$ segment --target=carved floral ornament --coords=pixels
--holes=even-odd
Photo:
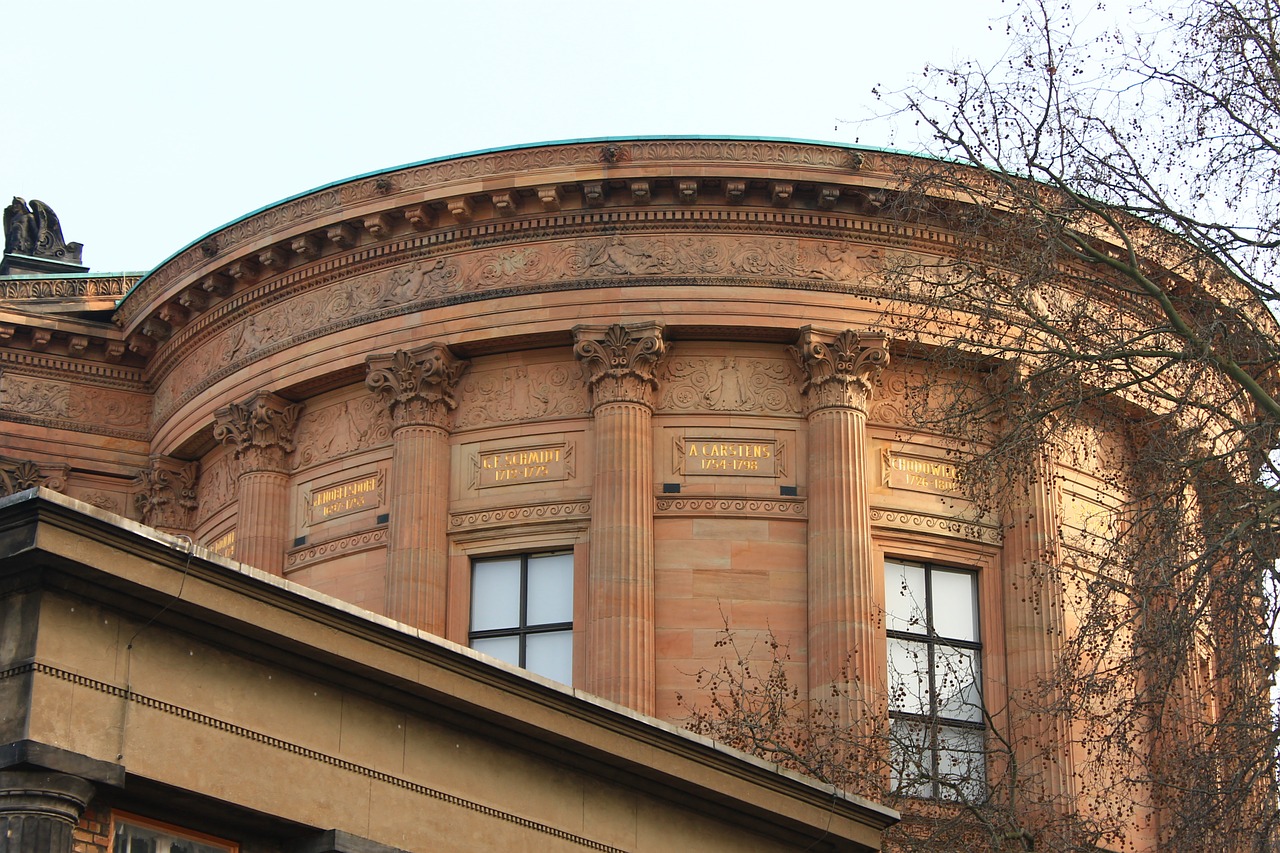
[[[242,462],[242,473],[262,470],[285,472],[285,457],[295,449],[294,432],[302,407],[265,390],[258,392],[243,402],[231,404],[215,412],[214,438],[221,443],[233,446],[236,458]]]
[[[602,326],[576,326],[573,331],[575,341],[574,352],[588,371],[588,382],[595,406],[613,402],[633,402],[652,407],[657,383],[654,371],[666,352],[662,324],[650,323]]]
[[[886,336],[883,332],[845,330],[835,334],[822,332],[807,326],[802,328],[796,345],[790,349],[806,375],[802,389],[809,413],[826,408],[851,408],[866,414],[874,384],[880,373],[890,362]]]
[[[192,515],[198,504],[197,495],[198,462],[184,462],[168,456],[152,456],[150,467],[139,472],[139,480],[142,490],[134,499],[143,522],[153,526],[189,527]]]
[[[439,343],[432,343],[410,351],[399,350],[390,355],[370,356],[366,361],[368,372],[365,385],[373,392],[381,395],[390,408],[395,426],[425,425],[447,428],[448,415],[457,405],[454,393],[456,384],[470,363],[454,356],[447,346]]]

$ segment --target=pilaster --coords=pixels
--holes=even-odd
[[[294,432],[302,407],[263,389],[241,403],[234,403],[215,412],[214,438],[233,447],[239,468],[236,558],[242,562],[276,575],[283,574],[285,551],[289,541],[288,494],[289,481],[287,457],[294,449]]]
[[[883,633],[883,569],[874,559],[868,502],[866,414],[876,378],[889,361],[886,337],[879,332],[823,332],[806,325],[792,351],[805,374],[803,389],[809,433],[808,483],[808,671],[810,696],[825,701],[837,696],[841,718],[868,736],[875,734],[885,718],[886,688],[886,648]]]
[[[587,638],[588,662],[588,691],[646,714],[655,712],[653,484],[652,405],[657,383],[653,373],[666,351],[662,325],[653,322],[640,324],[575,327],[575,353],[585,368],[591,393],[595,452],[593,485]]]
[[[387,615],[401,622],[441,635],[445,633],[449,472],[449,428],[456,384],[469,363],[456,358],[444,344],[432,343],[416,349],[368,357],[366,385],[389,406],[393,423],[393,457],[390,478],[390,517],[386,607]]]

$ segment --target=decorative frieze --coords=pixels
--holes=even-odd
[[[295,449],[294,432],[302,407],[265,390],[258,392],[243,402],[231,404],[218,410],[215,414],[214,438],[221,443],[231,446],[243,472],[258,471],[284,472],[288,470],[286,458]]]
[[[457,382],[470,363],[454,356],[447,346],[436,342],[410,351],[400,350],[392,354],[371,356],[366,359],[368,370],[366,385],[372,391],[381,396],[390,409],[395,429],[411,425],[427,425],[447,429],[449,415],[457,406],[454,392]]]
[[[460,383],[459,406],[455,415],[455,426],[460,429],[464,428],[568,416],[582,416],[589,413],[590,405],[588,389],[576,365],[566,363],[521,365],[486,371],[470,371]]]
[[[194,512],[199,503],[197,487],[199,463],[194,461],[184,461],[161,455],[153,455],[150,460],[150,466],[140,472],[138,479],[141,490],[134,498],[135,506],[143,523],[156,527],[189,530],[193,527]]]
[[[743,497],[702,498],[698,497],[658,497],[655,504],[656,512],[662,515],[693,517],[757,517],[802,519],[806,517],[806,501],[802,497],[766,499]]]
[[[588,382],[595,408],[614,402],[633,402],[652,408],[656,387],[655,370],[665,353],[662,324],[657,323],[602,326],[578,326],[574,328],[575,353],[588,372]]]
[[[824,408],[850,408],[865,415],[876,379],[881,371],[890,362],[886,336],[879,332],[857,332],[849,329],[832,335],[807,326],[801,329],[798,342],[791,350],[806,375],[802,389],[809,413]]]

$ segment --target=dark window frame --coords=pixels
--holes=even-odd
[[[507,561],[517,557],[520,561],[520,582],[519,625],[480,631],[469,630],[468,645],[473,647],[476,640],[518,637],[519,663],[520,668],[527,668],[526,661],[527,638],[534,635],[568,631],[573,631],[573,620],[551,623],[528,624],[528,603],[529,559],[534,558],[567,555],[573,557],[573,550],[554,550],[552,551],[522,552],[514,554],[474,557],[471,561],[471,575],[472,579],[471,596],[475,595],[474,578],[476,565],[485,562]],[[471,605],[471,615],[475,612],[474,599]]]
[[[948,749],[940,744],[939,733],[942,728],[965,730],[985,734],[988,728],[982,679],[985,670],[982,659],[982,610],[980,606],[980,572],[976,569],[886,556],[885,563],[924,569],[925,601],[923,609],[926,623],[921,631],[906,631],[888,628],[886,619],[886,638],[923,647],[927,660],[927,692],[929,708],[925,714],[890,709],[889,721],[901,721],[919,726],[926,736],[924,747],[929,756],[928,795],[910,794],[937,800],[956,799],[947,793],[953,785],[945,783],[939,762]],[[939,711],[937,667],[939,648],[972,651],[978,664],[975,683],[979,699],[980,721],[944,716]],[[972,580],[973,614],[978,640],[968,640],[938,635],[935,629],[933,575],[936,570],[969,576]],[[983,777],[974,781],[986,788],[984,751],[982,763]],[[918,787],[925,780],[916,780],[911,783]],[[886,598],[892,591],[886,589]]]

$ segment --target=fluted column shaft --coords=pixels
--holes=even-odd
[[[587,641],[587,690],[643,713],[653,713],[656,706],[654,640],[654,594],[652,396],[656,384],[652,373],[665,351],[661,327],[655,324],[575,328],[575,351],[587,369],[593,397],[594,474],[593,479]]]
[[[93,795],[93,785],[79,777],[44,771],[2,771],[0,775],[0,853],[71,853],[73,846],[73,831],[85,807]]]
[[[847,330],[838,334],[824,333],[805,326],[794,352],[807,377],[804,389],[809,436],[808,483],[808,672],[810,697],[821,702],[837,702],[839,716],[857,735],[874,736],[886,717],[886,667],[882,612],[883,567],[874,560],[866,479],[866,412],[875,379],[889,360],[884,335]]]
[[[215,414],[215,438],[235,448],[235,457],[239,466],[237,526],[235,552],[237,560],[270,573],[282,576],[286,551],[290,542],[288,454],[294,450],[294,431],[302,407],[266,391],[260,391],[242,403],[226,406]]]
[[[393,457],[390,475],[390,521],[385,610],[395,620],[440,635],[446,631],[448,547],[447,535],[450,470],[449,428],[451,412],[457,406],[452,392],[469,362],[458,360],[444,344],[433,343],[413,350],[369,357],[366,384],[390,406],[393,423]]]
[[[450,448],[448,432],[439,426],[409,425],[397,429],[393,436],[393,457],[390,475],[390,522],[386,606],[388,616],[402,622],[441,635],[445,633],[447,558],[447,521]]]
[[[1052,685],[1059,662],[1065,632],[1061,580],[1059,573],[1058,511],[1052,459],[1042,455],[1021,490],[1013,496],[1006,513],[1002,566],[1005,584],[1004,609],[1006,660],[1014,750],[1027,803],[1038,803],[1062,810],[1070,810],[1074,802],[1070,728]]]

